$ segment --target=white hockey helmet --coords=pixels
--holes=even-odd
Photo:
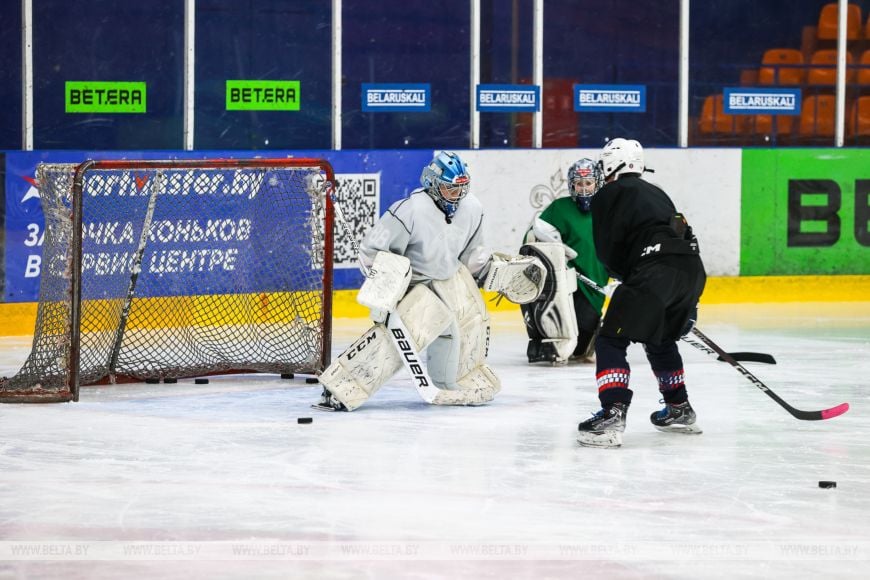
[[[611,140],[603,147],[599,156],[599,165],[605,179],[616,178],[624,174],[631,173],[642,174],[645,168],[643,148],[638,141],[621,138],[616,138]]]

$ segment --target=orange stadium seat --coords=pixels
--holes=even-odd
[[[859,61],[860,66],[857,71],[856,81],[860,85],[870,85],[870,49],[866,49],[862,54]]]
[[[855,100],[850,109],[847,125],[847,132],[850,136],[865,139],[870,138],[870,96],[862,96]]]
[[[838,22],[838,4],[834,2],[823,6],[820,12],[817,29],[817,38],[820,40],[836,40],[837,36]],[[858,4],[848,4],[847,9],[847,23],[846,28],[848,41],[858,40],[861,36],[862,16],[861,9]]]
[[[739,85],[746,87],[752,87],[757,85],[759,81],[759,69],[741,69],[740,76]]]
[[[758,81],[759,85],[802,85],[804,78],[804,59],[802,54],[798,49],[780,48],[773,48],[765,51],[762,58],[762,66],[759,71]]]
[[[833,49],[820,49],[813,53],[810,63],[810,67],[807,76],[807,84],[810,86],[831,86],[836,83],[837,65],[837,50]],[[847,65],[846,78],[846,83],[854,83],[856,70],[848,66],[853,64],[854,60],[850,52],[846,52],[846,61]]]
[[[776,115],[776,126],[774,130],[774,115],[766,114],[756,114],[750,116],[745,124],[744,129],[747,134],[753,136],[758,140],[763,140],[767,142],[775,138],[778,139],[785,137],[789,137],[793,131],[795,116],[791,115]]]
[[[810,139],[822,137],[833,137],[835,132],[835,95],[812,95],[804,100],[800,118],[799,134],[802,139]]]
[[[714,95],[708,95],[703,103],[702,110],[699,120],[699,129],[701,134],[708,135],[736,135],[742,131],[745,120],[742,116],[729,115],[724,112],[724,99],[723,94],[718,94]]]

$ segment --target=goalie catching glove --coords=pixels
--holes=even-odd
[[[497,292],[512,302],[518,304],[527,304],[537,299],[541,294],[547,274],[546,269],[538,258],[529,256],[513,256],[497,252],[493,252],[492,261],[483,286],[484,290]]]

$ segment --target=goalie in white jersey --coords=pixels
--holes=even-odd
[[[497,291],[516,303],[532,302],[540,293],[547,272],[537,258],[492,253],[483,244],[483,209],[479,200],[469,192],[471,180],[466,166],[456,153],[438,152],[420,175],[422,187],[411,192],[409,196],[392,204],[361,242],[359,258],[366,278],[357,301],[370,308],[374,324],[319,376],[325,391],[317,409],[351,411],[363,404],[404,365],[410,372],[417,388],[427,402],[445,405],[476,405],[490,402],[500,389],[500,380],[486,362],[490,331],[489,316],[478,286]],[[426,349],[426,366],[415,356]]]

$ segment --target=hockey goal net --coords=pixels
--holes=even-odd
[[[318,374],[328,365],[330,355],[333,235],[333,205],[325,190],[335,179],[329,163],[316,159],[216,160],[132,161],[90,161],[80,164],[40,164],[36,173],[45,221],[39,304],[31,353],[17,375],[0,381],[0,402],[48,402],[77,400],[80,385],[108,382],[183,378],[239,372],[260,372]]]

